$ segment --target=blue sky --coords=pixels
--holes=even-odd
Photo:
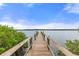
[[[37,4],[33,3],[4,3],[6,4],[0,3],[0,24],[5,25],[5,24],[11,26],[13,26],[15,28],[49,28],[47,29],[54,28],[78,28],[79,24],[79,4],[60,3],[38,3],[40,4],[36,3]]]

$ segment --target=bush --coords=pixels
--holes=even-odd
[[[0,54],[4,52],[5,50],[5,48],[0,48]]]
[[[62,53],[59,49],[57,52],[58,57],[59,56],[65,56],[64,53]]]
[[[12,47],[22,41],[27,38],[24,33],[16,31],[16,30],[11,27],[6,26],[4,25],[5,26],[0,25],[0,54],[6,50]]]
[[[67,48],[73,53],[79,55],[79,40],[67,40],[65,44],[66,44]]]
[[[66,40],[66,43],[65,44],[67,49],[73,53],[74,54],[75,54],[79,55],[79,40],[75,40],[77,39],[73,40]],[[62,52],[58,50],[58,55],[64,55]]]

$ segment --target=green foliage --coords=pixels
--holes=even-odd
[[[0,48],[0,54],[4,52],[5,50],[5,48]]]
[[[28,48],[28,43],[27,41],[24,45],[24,48]]]
[[[59,56],[65,56],[64,53],[62,53],[59,49],[57,52],[58,57]]]
[[[65,44],[66,44],[67,48],[73,53],[79,55],[79,40],[67,40]]]
[[[12,47],[22,41],[27,38],[24,33],[20,32],[19,32],[15,30],[11,27],[5,26],[0,25],[0,54],[6,50]]]

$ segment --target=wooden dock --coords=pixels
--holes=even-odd
[[[32,37],[29,37],[16,45],[8,50],[1,54],[0,56],[10,56],[17,53],[18,49],[20,49],[22,50],[18,52],[20,53],[22,51],[23,53],[22,49],[26,42],[27,44],[28,42],[28,48],[24,50],[26,51],[23,52],[26,52],[22,55],[27,56],[55,56],[54,51],[53,49],[52,51],[53,48],[51,48],[51,44],[52,46],[53,47],[54,46],[56,48],[60,51],[66,56],[78,56],[74,54],[67,49],[62,46],[62,45],[51,38],[44,34],[46,33],[42,32],[38,31],[40,32],[36,32],[34,36],[34,40],[35,39],[34,41]],[[53,43],[51,43],[51,42],[52,42]]]
[[[38,31],[38,34],[35,41],[33,41],[32,47],[27,54],[29,56],[51,56],[51,53],[48,48],[47,43],[45,40],[45,39],[40,31],[39,33]]]

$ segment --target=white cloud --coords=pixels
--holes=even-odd
[[[7,16],[5,16],[1,19],[0,23],[1,25],[5,25],[12,26],[15,28],[25,28],[25,24],[29,24],[28,23],[27,21],[23,19],[19,19],[16,21],[14,21],[11,17]]]
[[[36,4],[32,3],[24,3],[23,5],[30,8],[34,6]]]
[[[17,21],[13,21],[13,19],[7,16],[4,16],[0,22],[1,25],[5,25],[5,24],[13,27],[17,29],[25,29],[23,28],[28,29],[68,29],[72,28],[70,29],[75,28],[79,28],[79,22],[76,22],[72,24],[58,23],[52,23],[54,22],[51,23],[38,25],[33,25],[29,20],[28,22],[26,18],[26,20],[22,19],[18,19]]]
[[[35,4],[32,3],[27,5],[29,7],[31,7]]]
[[[0,3],[0,6],[4,5],[2,4],[4,3]]]
[[[6,6],[8,6],[6,4],[2,3],[0,3],[0,9],[2,9]]]
[[[59,23],[52,23],[41,25],[37,25],[33,26],[33,28],[44,29],[67,29],[78,28],[79,26],[79,22],[77,22],[73,24],[69,24]]]
[[[72,4],[67,4],[65,8],[63,9],[69,13],[79,13],[79,4],[77,3],[70,3]]]

